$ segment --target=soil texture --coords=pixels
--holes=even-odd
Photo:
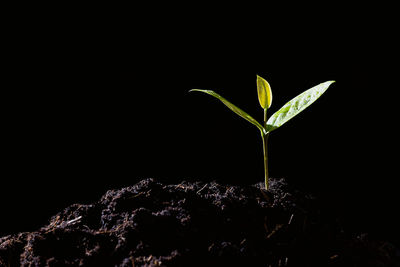
[[[98,201],[91,204],[73,204],[51,218],[49,224],[34,232],[26,232],[10,235],[0,238],[0,266],[155,266],[329,266],[400,266],[400,252],[394,245],[384,241],[371,238],[368,234],[346,232],[338,221],[319,205],[317,200],[293,189],[282,179],[271,179],[269,191],[262,190],[260,185],[244,186],[229,186],[216,183],[192,182],[183,182],[179,184],[164,184],[154,179],[144,179],[135,185],[117,190],[109,190]]]

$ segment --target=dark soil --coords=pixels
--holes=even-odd
[[[228,186],[215,183],[185,182],[175,185],[163,184],[153,179],[145,179],[133,186],[117,190],[110,190],[98,201],[88,205],[74,204],[52,217],[49,224],[34,232],[11,235],[0,238],[0,266],[266,266],[400,266],[400,251],[390,243],[370,238],[367,234],[347,233],[336,219],[319,206],[316,200],[292,189],[282,180],[272,180],[270,191],[266,192],[257,186]]]

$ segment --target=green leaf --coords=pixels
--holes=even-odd
[[[261,77],[257,75],[257,89],[259,102],[261,106],[263,109],[267,109],[271,106],[272,100],[272,93],[271,88],[269,84],[266,80]]]
[[[188,92],[196,91],[208,94],[218,99],[230,109],[235,113],[248,121],[254,125],[262,131],[263,131],[263,127],[253,118],[248,114],[239,108],[234,105],[224,98],[218,94],[211,90],[192,89]]]
[[[287,103],[279,110],[270,117],[267,122],[267,127],[266,131],[270,132],[278,128],[297,115],[304,110],[309,106],[323,94],[334,81],[327,81],[309,89],[291,100]]]

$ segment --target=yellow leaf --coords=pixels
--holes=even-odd
[[[267,109],[271,106],[272,100],[272,93],[271,88],[269,84],[266,80],[261,77],[257,75],[257,89],[259,102],[261,106],[263,109]]]

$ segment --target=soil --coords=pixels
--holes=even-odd
[[[388,242],[371,238],[367,234],[346,232],[338,221],[320,206],[317,200],[293,189],[282,179],[271,179],[269,191],[262,190],[260,185],[244,186],[229,186],[216,183],[188,182],[173,185],[165,184],[153,179],[145,179],[132,186],[107,192],[96,202],[87,205],[75,204],[68,207],[51,218],[49,224],[34,232],[26,232],[10,235],[0,238],[0,266],[259,266],[400,266],[400,250]]]

